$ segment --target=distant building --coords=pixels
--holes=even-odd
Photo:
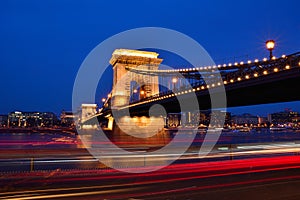
[[[266,124],[268,122],[268,118],[266,117],[259,117],[258,115],[258,124]]]
[[[49,127],[57,125],[59,125],[59,120],[57,116],[52,112],[44,112],[40,113],[40,116],[42,120],[41,122],[41,126]]]
[[[210,110],[206,110],[204,111],[191,112],[179,113],[170,113],[167,115],[166,124],[167,127],[177,127],[181,125],[189,126],[190,125],[194,126],[197,125],[203,125],[207,126],[211,123],[212,123],[216,126],[223,126],[223,124],[219,124],[221,119],[225,117],[225,119],[224,124],[227,125],[231,124],[231,113],[229,112],[225,112],[220,110],[216,110],[215,109],[213,119]]]
[[[0,127],[6,127],[7,126],[8,116],[9,115],[0,115]]]
[[[210,122],[210,113],[211,115],[210,111],[200,111],[199,121],[199,125],[204,125],[208,126]]]
[[[221,110],[214,110],[214,118],[212,118],[212,114],[210,110],[206,110],[204,111],[200,111],[200,115],[199,124],[206,125],[207,127],[210,123],[214,123],[216,125],[223,126],[220,124],[218,124],[220,120],[220,119],[224,119],[224,125],[231,125],[232,121],[231,113],[229,112],[225,112]],[[225,116],[225,120],[224,118]]]
[[[58,119],[56,115],[54,113],[50,112],[27,112],[15,111],[8,114],[8,116],[7,123],[9,127],[50,127],[58,124]]]
[[[20,127],[25,125],[23,124],[25,124],[23,120],[24,116],[23,116],[22,112],[18,111],[15,111],[8,114],[8,126],[11,127]]]
[[[179,113],[168,113],[167,115],[166,122],[166,126],[169,127],[176,127],[180,126],[181,122],[181,114]]]
[[[240,115],[236,115],[232,117],[232,121],[234,124],[241,125],[245,125],[245,124],[249,125],[253,124],[251,125],[257,125],[258,123],[258,117],[250,114],[248,113],[247,113]]]
[[[285,110],[285,111],[274,113],[268,115],[268,120],[273,124],[279,124],[294,123],[298,123],[300,120],[300,116],[298,112],[294,112],[289,110]]]
[[[75,116],[73,112],[69,111],[62,111],[60,117],[61,122],[61,126],[70,127],[74,126],[75,124]]]

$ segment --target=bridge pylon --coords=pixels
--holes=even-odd
[[[123,49],[116,49],[113,53],[110,62],[113,68],[113,76],[112,99],[111,104],[112,108],[116,108],[121,107],[128,104],[130,99],[130,95],[133,94],[133,85],[140,90],[135,90],[135,92],[139,92],[139,100],[152,96],[159,93],[159,83],[158,76],[152,76],[134,73],[129,71],[128,69],[135,69],[158,70],[158,66],[162,61],[162,59],[158,58],[158,53],[146,51]]]

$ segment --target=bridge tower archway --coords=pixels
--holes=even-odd
[[[120,49],[116,49],[113,53],[110,62],[113,68],[113,78],[112,97],[111,106],[114,108],[121,107],[127,105],[130,101],[130,97],[132,94],[132,87],[131,83],[134,82],[139,86],[139,100],[152,96],[159,93],[159,85],[158,76],[153,76],[145,74],[141,74],[130,71],[130,69],[153,70],[158,70],[159,65],[162,61],[162,59],[158,58],[158,53],[153,52],[136,50]]]

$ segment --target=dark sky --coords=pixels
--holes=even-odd
[[[174,1],[161,0],[111,1],[35,0],[18,0],[0,0],[0,80],[1,90],[0,113],[7,113],[15,110],[34,111],[53,111],[59,114],[62,109],[71,110],[71,100],[73,83],[80,65],[89,52],[102,41],[115,34],[129,29],[148,26],[161,27],[177,30],[195,39],[208,51],[217,64],[237,58],[246,59],[251,59],[267,57],[269,53],[265,50],[264,43],[267,39],[273,39],[277,42],[274,54],[279,56],[296,52],[300,50],[300,2],[296,0],[277,1],[273,0],[252,0],[246,1],[226,0],[194,1],[190,0]],[[300,102],[285,104],[277,104],[266,106],[247,107],[234,109],[235,113],[251,112],[255,114],[264,114],[268,112],[281,110],[286,107],[290,107],[300,111]],[[107,82],[110,88],[110,78]]]

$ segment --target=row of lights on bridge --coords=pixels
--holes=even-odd
[[[253,62],[250,60],[246,61],[248,62],[244,62],[242,61],[238,63],[239,62],[225,64],[221,65],[221,64],[213,66],[203,67],[195,68],[183,69],[165,70],[156,70],[154,71],[161,72],[184,72],[195,71],[204,70],[219,69],[228,67],[237,66],[241,66],[245,64],[250,64]],[[263,60],[261,60],[265,62],[269,60],[267,58],[263,58]],[[257,58],[256,60],[255,58],[254,63],[256,63],[260,62]],[[274,56],[272,56],[271,60],[275,60],[277,58]],[[285,58],[286,56],[287,55],[282,55],[282,58]]]
[[[159,97],[154,98],[146,101],[140,102],[134,104],[129,106],[129,107],[132,106],[147,103],[155,101],[161,100],[179,95],[181,95],[189,93],[207,89],[216,87],[217,86],[221,86],[221,82],[217,82],[219,83],[203,86],[199,86],[199,87],[183,91],[172,94],[166,95]],[[242,81],[243,79],[242,77],[238,77],[236,80],[232,79],[228,80],[224,80],[223,83],[225,85],[232,83],[233,83],[236,81]],[[257,72],[256,72],[254,73],[253,74],[253,78],[256,78],[260,76],[261,75]],[[173,78],[172,81],[173,84],[176,84],[178,80],[177,78]],[[249,75],[245,75],[244,80],[250,79],[252,77]],[[270,73],[266,70],[264,70],[262,74],[262,75],[266,75]],[[285,70],[289,70],[291,68],[289,65],[285,65]],[[276,66],[273,70],[275,73],[280,71]],[[102,102],[104,102],[107,100],[104,98],[103,97]],[[111,96],[111,94],[109,94],[108,97],[109,99]],[[145,91],[140,91],[142,95],[142,93]],[[134,91],[134,93],[137,93],[137,91]],[[300,67],[300,62],[298,64]]]
[[[225,80],[223,83],[225,84],[225,85],[229,83],[233,83],[235,81],[234,79],[230,79],[229,82]],[[259,74],[260,73],[256,72],[254,74],[253,72],[253,77],[255,78],[259,76]],[[269,74],[270,72],[267,71],[269,70],[264,70],[262,74],[265,75]],[[279,72],[279,68],[275,67],[273,70],[273,72]],[[245,75],[245,79],[249,79],[251,78],[250,75]],[[287,70],[291,68],[289,67],[291,66],[287,65],[285,66],[285,70]],[[239,81],[244,80],[240,77],[239,77],[235,80]],[[300,63],[299,61],[299,65],[300,67]]]
[[[141,102],[136,103],[128,106],[129,107],[138,105],[151,102],[165,99],[176,96],[198,91],[216,87],[222,85],[221,82],[217,82],[219,83],[214,83],[210,85],[203,86],[199,86],[199,87],[175,93],[158,97],[148,100]],[[232,79],[228,80],[224,80],[223,83],[225,85],[232,83],[233,83],[236,81],[240,81],[249,79],[252,77],[249,75],[245,75],[244,80],[242,77],[238,77],[236,80]],[[254,72],[252,78],[256,78],[260,76],[261,75],[257,72]],[[265,69],[262,73],[262,75],[269,75],[267,74],[271,73],[266,70]],[[284,70],[288,70],[291,69],[290,65],[286,65],[284,69]],[[275,73],[280,71],[280,69],[276,67],[273,70]],[[177,78],[173,78],[172,81],[174,85],[177,81]],[[298,64],[300,68],[300,61]]]
[[[151,102],[168,98],[176,96],[206,89],[208,89],[211,87],[221,86],[221,85],[220,81],[218,83],[199,87],[179,92],[172,94],[166,95],[141,102],[131,105],[128,107],[132,106]],[[196,68],[183,69],[167,70],[155,70],[153,71],[166,72],[177,72],[203,70],[220,68],[229,66],[230,67],[234,65],[235,66],[244,65],[244,62],[235,62],[234,64],[230,63],[228,65],[226,64],[216,66],[212,66]],[[276,58],[277,57],[273,56],[273,52],[275,45],[275,41],[273,40],[270,40],[266,41],[266,47],[270,54],[269,57],[270,60],[275,60]],[[223,83],[225,85],[232,83],[236,81],[242,81],[243,79],[242,77],[238,77],[236,80],[232,79],[228,80],[224,80]],[[174,89],[178,79],[176,78],[172,78],[172,82],[174,85]],[[259,77],[259,73],[255,72],[254,74],[253,72],[253,78]],[[250,79],[252,77],[249,75],[245,75],[244,80]],[[276,66],[273,70],[276,74],[279,70]],[[285,69],[285,70],[289,70],[291,66],[287,65],[286,64]],[[266,70],[261,74],[266,75],[270,73]],[[255,58],[254,62],[258,64],[259,60]],[[247,63],[251,65],[252,61],[248,59]],[[106,98],[102,98],[102,99],[103,104],[106,100]],[[265,58],[262,61],[266,62],[269,59]],[[282,54],[282,58],[286,58],[286,56]],[[112,97],[109,93],[108,98]],[[134,93],[137,93],[137,90],[134,90]],[[144,91],[140,91],[142,95]],[[300,62],[298,64],[300,67]]]
[[[228,67],[237,66],[241,66],[245,64],[245,63],[250,64],[253,62],[250,60],[246,61],[248,62],[242,62],[244,61],[232,63],[226,64],[220,65],[222,64],[212,66],[200,67],[195,68],[191,68],[187,69],[188,68],[182,69],[164,70],[150,70],[153,72],[187,72],[192,71],[207,70],[224,68],[228,66]],[[273,40],[270,40],[266,41],[266,47],[268,51],[269,49],[270,54],[269,58],[270,60],[274,60],[277,58],[273,55],[272,51],[273,52],[275,45],[275,41]],[[269,60],[267,58],[263,58],[263,60],[261,60],[265,62]],[[256,59],[255,58],[254,63],[258,63],[259,61],[260,60]],[[282,58],[284,58],[287,56],[283,55],[282,54]]]
[[[241,66],[245,64],[251,64],[252,62],[253,61],[249,60],[246,62],[242,62],[244,61],[238,62],[225,64],[221,65],[222,64],[211,66],[202,67],[192,68],[179,69],[167,70],[150,70],[148,71],[155,72],[159,72],[163,73],[164,72],[168,73],[173,72],[188,72],[195,71],[210,70],[219,69],[228,67],[237,66]],[[263,60],[261,60],[265,62],[269,60],[267,58],[263,58]],[[256,60],[255,58],[254,63],[256,63],[260,62],[257,58]],[[274,56],[270,59],[274,60],[277,58]],[[287,56],[283,55],[282,54],[282,58],[284,58]]]

